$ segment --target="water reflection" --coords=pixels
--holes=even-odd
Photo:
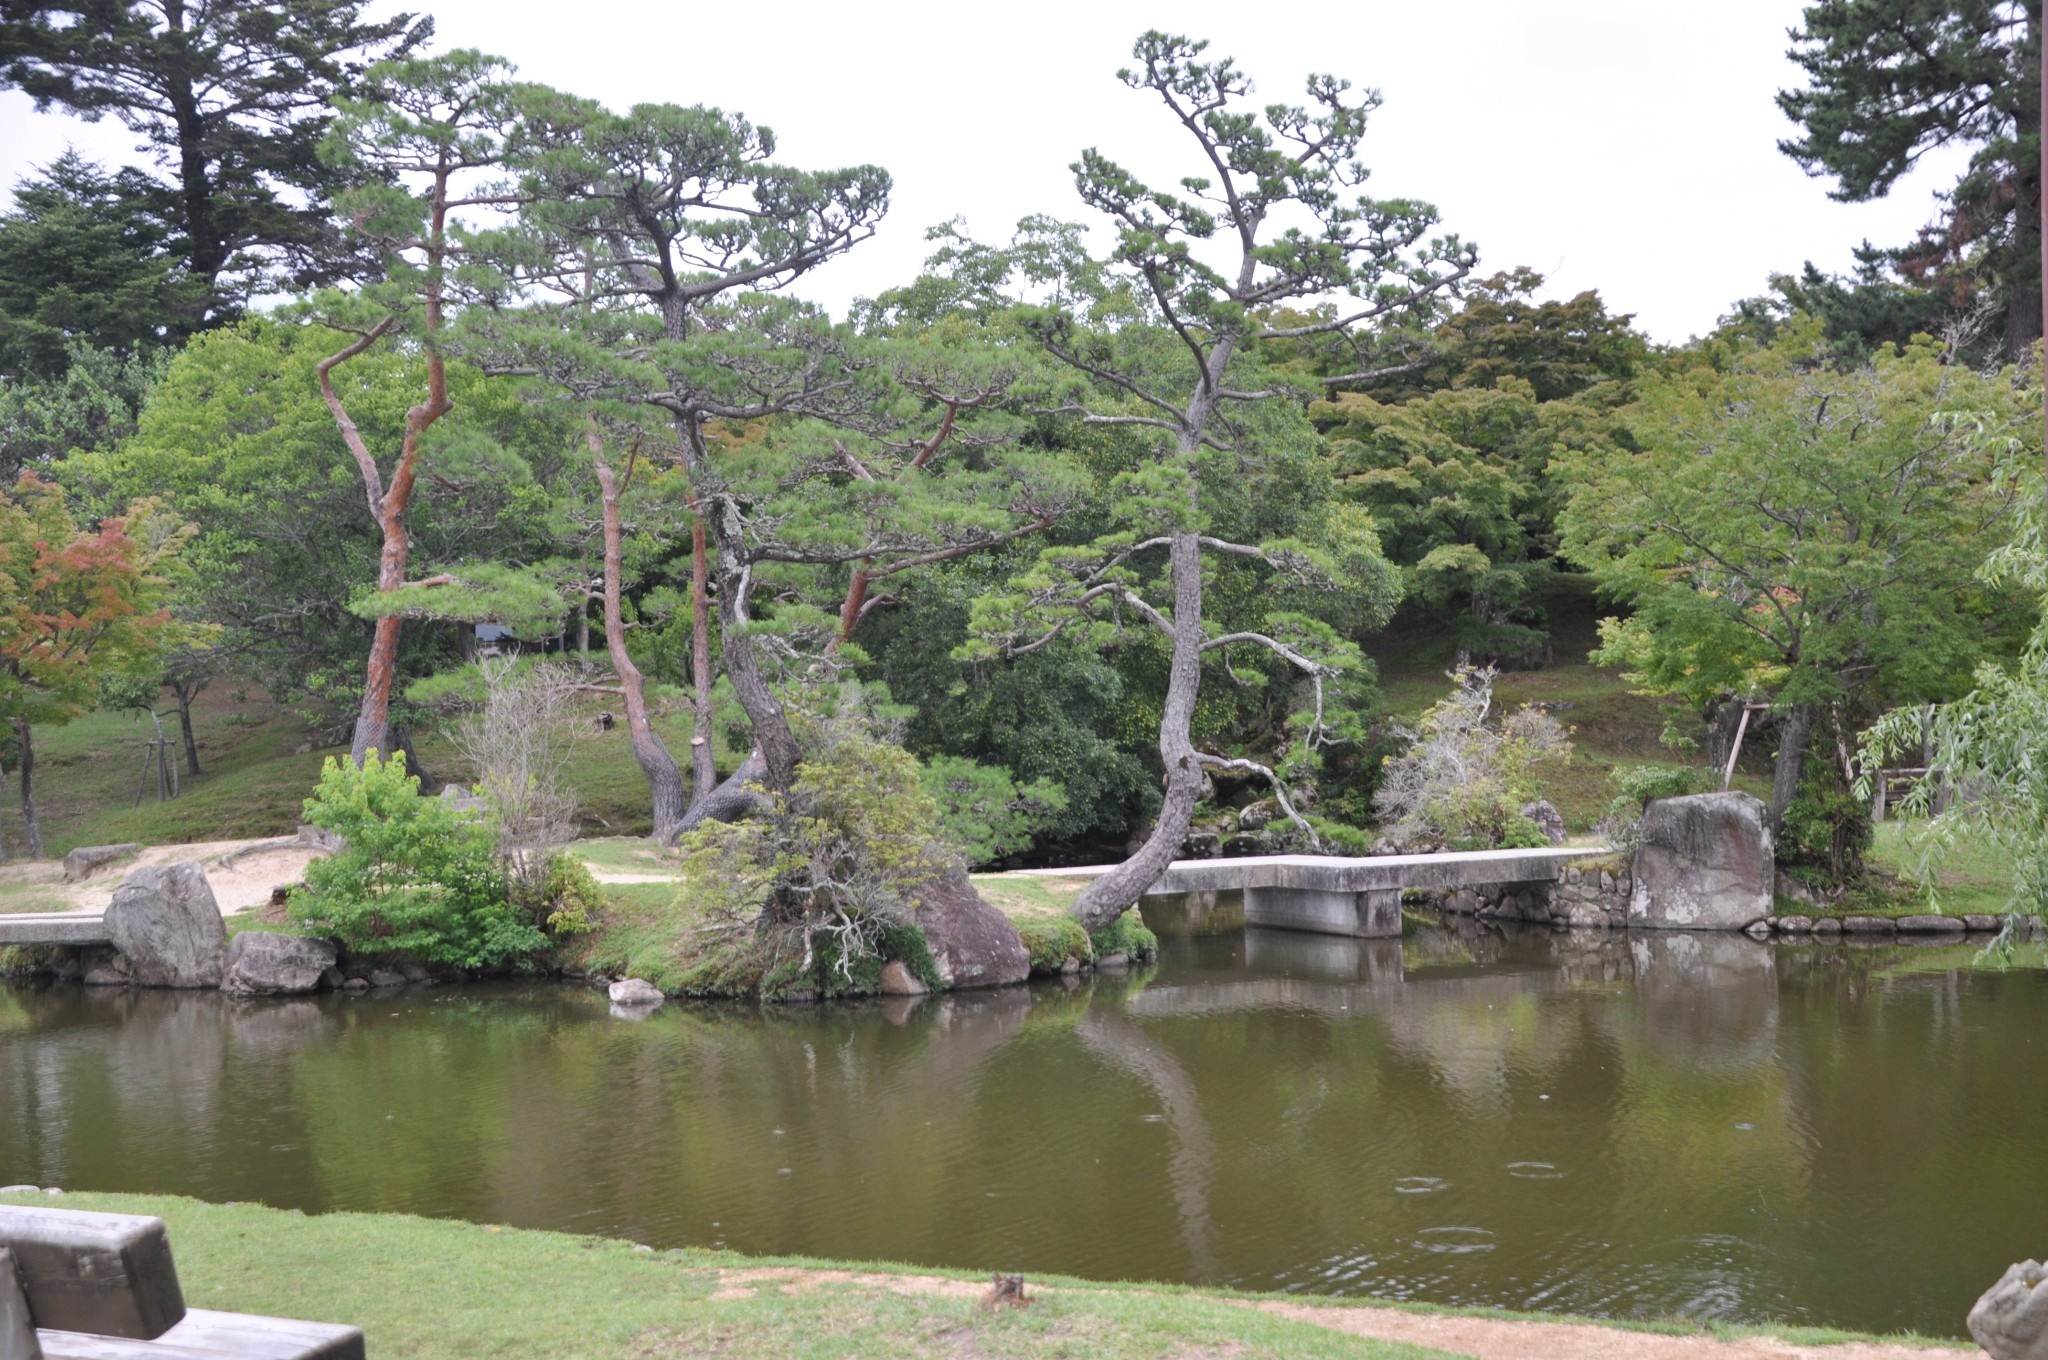
[[[804,1009],[669,1004],[634,1022],[613,1019],[602,992],[549,987],[397,992],[272,1003],[62,987],[0,990],[0,1180],[259,1200],[297,1207],[399,1210],[741,1249],[1628,1314],[1686,1313],[1957,1334],[1966,1305],[2009,1259],[2037,1253],[2048,1206],[2037,1155],[2048,1126],[2048,971],[1971,972],[1967,950],[1763,945],[1735,936],[1585,934],[1467,924],[1392,940],[1352,940],[1230,928],[1231,902],[1211,898],[1168,935],[1159,967],[1087,983]]]

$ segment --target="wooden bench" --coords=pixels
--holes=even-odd
[[[152,1217],[0,1205],[0,1360],[366,1360],[363,1332],[355,1327],[186,1308],[163,1222]]]

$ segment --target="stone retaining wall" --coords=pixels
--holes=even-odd
[[[1630,870],[1596,864],[1566,866],[1558,882],[1498,885],[1457,890],[1442,898],[1443,909],[1454,914],[1581,928],[1626,928],[1633,884]]]

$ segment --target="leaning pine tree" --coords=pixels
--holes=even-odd
[[[975,625],[984,649],[1020,654],[1077,625],[1108,635],[1132,618],[1163,635],[1171,660],[1159,731],[1165,802],[1145,843],[1118,868],[1094,881],[1075,904],[1084,927],[1098,930],[1126,911],[1169,865],[1187,835],[1208,767],[1240,770],[1280,782],[1266,767],[1198,750],[1191,731],[1205,665],[1235,648],[1259,648],[1291,668],[1313,696],[1305,741],[1318,741],[1324,688],[1356,655],[1329,627],[1298,613],[1272,612],[1263,629],[1214,634],[1203,621],[1204,561],[1221,555],[1271,570],[1280,596],[1302,589],[1341,590],[1385,582],[1384,562],[1368,529],[1337,525],[1320,541],[1232,542],[1213,535],[1207,501],[1242,470],[1255,436],[1251,412],[1263,402],[1302,403],[1309,395],[1260,375],[1255,349],[1264,341],[1315,342],[1423,307],[1470,272],[1477,257],[1454,237],[1432,237],[1438,215],[1425,203],[1346,196],[1367,174],[1353,156],[1379,94],[1321,74],[1307,81],[1308,107],[1248,108],[1252,83],[1230,60],[1202,61],[1205,44],[1154,31],[1139,38],[1125,84],[1154,93],[1193,141],[1203,169],[1173,192],[1152,188],[1093,148],[1073,167],[1082,199],[1111,218],[1117,237],[1111,263],[1125,273],[1146,314],[1139,323],[1094,323],[1057,309],[1039,314],[1032,325],[1045,349],[1079,374],[1081,394],[1060,409],[1092,425],[1136,427],[1155,435],[1150,455],[1115,484],[1114,529],[1088,546],[1049,548],[1010,592],[979,601]]]

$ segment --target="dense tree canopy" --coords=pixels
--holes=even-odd
[[[1821,0],[1807,6],[1790,55],[1808,76],[1808,86],[1779,94],[1779,105],[1803,130],[1780,147],[1811,173],[1835,179],[1834,196],[1852,202],[1884,196],[1926,153],[1948,144],[1971,149],[1969,167],[1944,201],[1940,221],[1891,255],[1909,277],[1943,280],[1956,301],[1982,290],[2002,315],[2008,359],[2017,360],[2041,333],[2041,0]]]

